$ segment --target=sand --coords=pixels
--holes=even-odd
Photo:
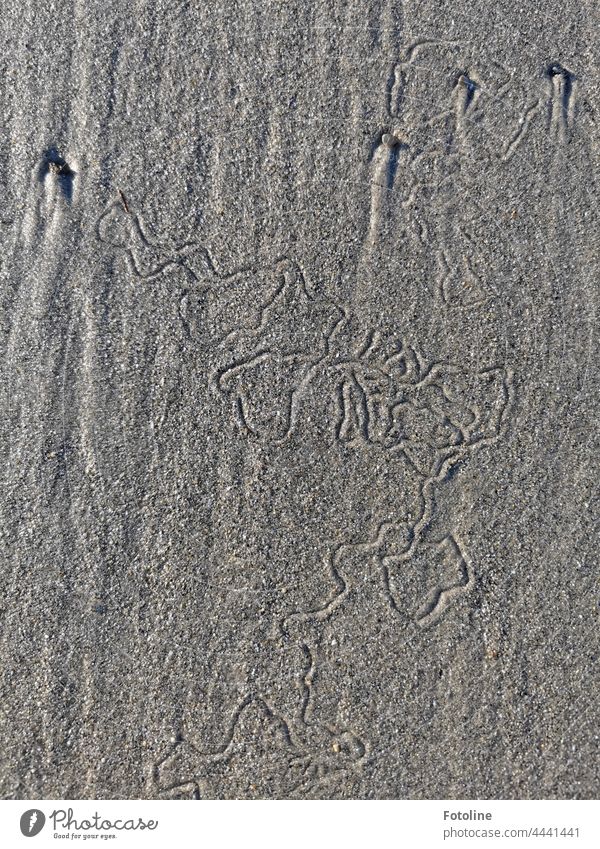
[[[1,17],[0,416],[1,489],[0,788],[1,798],[591,798],[598,795],[599,501],[598,427],[599,117],[598,10],[591,0],[543,3],[356,2],[59,2],[9,1]]]

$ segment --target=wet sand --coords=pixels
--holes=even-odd
[[[483,11],[465,3],[336,2],[203,4],[146,0],[134,3],[7,2],[0,23],[1,190],[0,241],[0,511],[0,794],[2,798],[592,798],[598,795],[598,270],[599,258],[597,10],[592,3],[498,3]]]

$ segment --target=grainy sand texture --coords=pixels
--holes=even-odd
[[[8,0],[0,17],[0,294],[0,795],[4,798],[592,798],[598,795],[599,520],[598,401],[600,18],[596,2],[509,0],[477,5],[460,0],[289,0],[135,0]]]

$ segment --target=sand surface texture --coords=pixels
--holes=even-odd
[[[0,793],[3,798],[478,798],[588,798],[598,794],[598,448],[599,120],[598,5],[590,0],[483,4],[381,0],[297,2],[25,1],[4,3],[1,16],[0,417],[1,488]]]

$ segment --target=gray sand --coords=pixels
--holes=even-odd
[[[598,795],[599,501],[598,429],[599,115],[598,10],[592,0],[482,4],[385,0],[203,3],[172,0],[42,2],[10,0],[1,14],[1,506],[0,795],[4,798],[588,798]]]

